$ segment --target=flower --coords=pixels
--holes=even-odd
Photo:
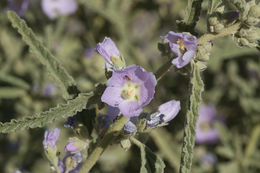
[[[104,116],[104,114],[98,114],[98,122],[101,128],[106,129],[113,123],[116,118],[120,113],[120,110],[118,108],[110,106],[107,107],[107,112]]]
[[[82,153],[80,152],[78,152],[74,154],[67,154],[63,159],[58,162],[58,167],[61,173],[69,172],[70,173],[77,173],[81,167],[82,166],[81,161],[82,163]]]
[[[29,0],[8,0],[8,4],[6,8],[4,9],[8,10],[12,10],[16,12],[19,16],[24,16],[24,15],[28,8],[29,4]]]
[[[96,50],[108,63],[112,64],[112,57],[115,58],[120,58],[120,53],[118,49],[112,39],[108,37],[105,37],[102,43],[98,43],[96,49]]]
[[[79,150],[77,146],[75,145],[75,141],[70,141],[65,147],[65,152],[78,152]]]
[[[74,116],[72,117],[68,117],[66,122],[64,123],[64,127],[70,128],[73,129],[77,126],[78,123],[76,118]]]
[[[172,100],[171,100],[159,106],[158,111],[152,114],[151,114],[150,118],[147,122],[147,128],[150,128],[156,126],[160,124],[164,124],[170,121],[174,118],[175,118],[178,113],[180,110],[180,101]]]
[[[215,154],[210,152],[207,152],[201,156],[200,160],[200,164],[205,167],[208,166],[212,166],[216,164],[217,162],[217,158]]]
[[[172,31],[171,31],[165,36],[160,37],[164,40],[169,42],[169,45],[172,51],[177,57],[178,58],[173,59],[172,63],[178,68],[181,68],[187,65],[195,55],[197,46],[197,39],[196,37],[186,33],[176,33]]]
[[[107,87],[104,92],[101,98],[102,102],[104,102],[113,107],[118,107],[120,111],[123,115],[127,117],[138,116],[142,111],[143,107],[150,103],[154,96],[156,83],[156,79],[152,72],[146,72],[141,66],[131,65],[121,70],[117,70],[113,71],[112,77],[106,83]]]
[[[60,15],[68,15],[74,13],[77,9],[78,5],[76,1],[74,0],[42,0],[41,4],[43,12],[51,19],[55,19],[56,18]]]
[[[121,56],[119,51],[112,39],[108,38],[110,37],[105,37],[102,43],[98,43],[95,49],[106,61],[107,62],[105,66],[109,71],[114,71],[114,69],[121,69],[125,67],[125,61],[123,57]]]
[[[199,110],[199,115],[196,128],[196,142],[199,143],[215,143],[219,140],[219,136],[218,131],[214,128],[213,124],[217,121],[222,122],[220,118],[218,116],[215,108],[213,105],[207,104],[209,105],[202,105]]]
[[[59,137],[60,131],[58,128],[55,128],[55,129],[51,131],[52,130],[49,130],[45,131],[44,136],[43,145],[45,150],[47,150],[49,146],[50,147],[52,148],[50,149],[54,149],[57,141]]]
[[[135,124],[137,121],[138,120],[137,117],[132,117],[125,123],[124,128],[124,129],[127,133],[131,133],[130,134],[135,132],[137,129],[136,125]]]
[[[51,97],[56,95],[57,88],[55,84],[49,83],[51,84],[47,84],[44,88],[42,92],[43,96],[47,97]]]

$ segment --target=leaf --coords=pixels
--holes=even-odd
[[[87,103],[89,97],[93,94],[87,93],[81,93],[83,94],[79,94],[79,96],[74,99],[69,101],[65,104],[62,104],[50,109],[50,110],[41,113],[37,113],[31,116],[27,116],[19,120],[14,119],[9,122],[3,123],[0,122],[0,133],[8,133],[13,132],[18,130],[22,130],[30,128],[42,127],[55,121],[62,118],[66,118],[70,116],[72,116],[86,108]]]
[[[208,4],[209,3],[208,13],[211,14],[215,11],[218,6],[222,3],[222,0],[209,0]]]
[[[186,120],[184,130],[184,135],[181,159],[180,172],[181,173],[186,173],[190,172],[192,163],[193,154],[193,150],[195,142],[196,132],[196,124],[198,117],[198,112],[201,100],[201,94],[204,89],[204,85],[200,75],[200,71],[198,66],[194,63],[191,79],[191,85],[192,85],[190,98],[189,103],[189,107],[188,111],[186,115]]]
[[[188,31],[192,33],[196,24],[199,19],[201,8],[202,0],[188,0],[188,4],[185,10],[185,16],[183,20],[179,23],[182,30],[184,31]]]
[[[24,96],[26,93],[27,92],[23,89],[18,88],[6,87],[1,87],[0,90],[0,99],[4,99],[3,98],[7,99],[14,98],[18,98]]]
[[[222,124],[218,122],[216,122],[215,121],[214,126],[217,130],[221,140],[225,147],[226,147],[232,150],[233,146],[232,145],[232,137],[229,132],[227,128]]]
[[[20,87],[27,90],[28,89],[31,87],[23,80],[19,78],[8,74],[2,73],[0,71],[0,81],[3,81],[18,87]]]
[[[179,164],[180,153],[180,149],[178,147],[176,142],[174,142],[173,136],[164,128],[159,128],[151,131],[150,134],[154,141],[157,146],[162,154],[162,155],[169,163],[175,170],[177,172],[178,172]]]
[[[21,34],[24,41],[30,48],[31,52],[33,52],[41,63],[45,66],[47,70],[54,79],[55,84],[58,86],[62,89],[63,93],[63,97],[66,99],[70,99],[75,97],[78,93],[78,92],[75,81],[73,79],[67,72],[60,64],[58,61],[42,43],[38,40],[33,32],[27,25],[24,20],[23,20],[15,13],[11,11],[7,12],[8,17],[11,22],[13,27],[17,29],[20,34]]]
[[[140,173],[163,173],[164,171],[165,165],[163,161],[158,155],[154,153],[146,146],[142,143],[136,139],[132,137],[130,139],[135,145],[139,147],[141,154],[141,166]]]

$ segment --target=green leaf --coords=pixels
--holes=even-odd
[[[18,88],[6,87],[1,87],[0,90],[0,99],[6,98],[4,99],[18,98],[24,96],[26,93],[27,92],[23,89]]]
[[[88,93],[83,93],[78,95],[79,96],[74,99],[69,101],[65,104],[62,104],[50,109],[50,110],[41,113],[37,113],[31,116],[27,116],[19,120],[14,119],[9,122],[3,123],[0,122],[0,133],[8,133],[13,132],[18,130],[22,130],[30,128],[42,127],[55,121],[62,118],[66,118],[70,116],[72,116],[86,108],[87,103],[89,98],[92,94]]]
[[[164,128],[159,128],[151,131],[150,134],[154,141],[157,146],[162,154],[162,155],[169,163],[175,170],[177,172],[178,172],[179,166],[180,150],[177,144],[174,140],[172,134],[171,134]]]
[[[27,25],[24,20],[23,20],[15,13],[11,11],[7,12],[8,17],[11,22],[13,27],[16,28],[21,35],[26,44],[30,47],[31,52],[33,52],[41,63],[47,68],[47,70],[54,79],[55,82],[57,86],[58,86],[62,89],[63,93],[63,97],[66,99],[70,99],[75,97],[78,93],[78,92],[75,81],[73,79],[67,72],[60,64],[58,61],[42,43],[38,40],[33,32]]]
[[[15,86],[20,87],[27,90],[28,89],[31,87],[23,80],[19,78],[8,74],[2,73],[0,71],[0,81],[6,82]]]
[[[200,75],[200,71],[198,66],[196,64],[193,65],[193,70],[191,78],[191,85],[192,85],[190,98],[189,103],[189,107],[188,111],[186,115],[186,120],[184,130],[184,135],[181,159],[180,172],[181,173],[189,173],[191,169],[193,154],[193,150],[195,142],[196,132],[196,124],[198,117],[198,112],[201,100],[201,94],[204,89],[204,85]]]
[[[232,150],[233,146],[232,145],[232,137],[229,132],[227,128],[222,124],[218,122],[216,122],[215,121],[214,126],[217,130],[219,134],[220,138],[220,139],[224,145],[226,147]]]
[[[209,2],[208,6],[209,4],[208,13],[208,14],[212,14],[216,9],[222,2],[222,0],[209,0],[208,4]]]
[[[180,26],[182,30],[191,32],[192,34],[194,29],[194,28],[196,24],[199,19],[201,8],[202,0],[188,0],[188,4],[185,10],[185,16],[183,20],[181,21]]]
[[[132,137],[130,139],[135,145],[139,147],[141,154],[141,166],[140,173],[163,173],[164,171],[165,165],[163,161],[158,155],[154,153],[146,146],[142,143],[136,139]]]

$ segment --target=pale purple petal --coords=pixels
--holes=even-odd
[[[66,151],[64,152],[78,152],[79,150],[75,144],[75,141],[71,141],[66,145],[64,150]]]
[[[121,112],[124,116],[129,117],[137,116],[142,112],[142,108],[140,108],[137,102],[131,101],[125,101],[119,104],[119,108]]]
[[[176,43],[178,40],[179,39],[183,38],[183,33],[176,33],[172,31],[169,31],[167,35],[166,36],[162,36],[160,37],[166,41],[173,43]]]
[[[60,131],[58,128],[53,129],[55,130],[49,131],[50,130],[45,131],[44,136],[43,144],[45,151],[48,147],[48,146],[52,148],[53,150],[59,137]]]
[[[155,76],[151,73],[146,72],[141,66],[131,65],[121,70],[117,70],[113,71],[112,77],[107,81],[107,87],[101,98],[101,100],[109,105],[114,107],[118,107],[123,115],[128,117],[137,116],[141,113],[143,107],[151,101],[154,96],[155,88],[157,82]],[[124,92],[128,85],[130,86],[130,90],[133,94],[128,98],[124,97],[121,93],[124,86]],[[136,96],[136,100],[132,100],[134,96]]]
[[[42,0],[42,2],[41,3],[43,12],[51,19],[54,19],[60,15],[68,15],[73,13],[77,10],[78,6],[76,0]]]
[[[107,37],[105,37],[102,43],[98,43],[96,49],[96,50],[99,54],[103,56],[103,57],[107,62],[112,63],[112,62],[111,58],[113,57],[118,58],[120,57],[120,53],[115,44],[112,40],[113,39],[111,39]]]
[[[28,8],[29,4],[29,0],[8,0],[8,4],[6,8],[4,9],[6,10],[10,10],[14,11],[21,17],[23,17]]]
[[[181,68],[187,65],[191,60],[194,56],[197,48],[197,38],[194,36],[190,35],[186,33],[177,33],[170,31],[166,36],[162,37],[161,38],[169,42],[169,46],[174,54],[178,57],[171,62],[178,68]]]
[[[115,87],[107,87],[104,92],[101,98],[102,102],[104,102],[113,107],[118,107],[118,106],[123,100],[121,96],[121,92],[120,94],[121,88]]]
[[[199,110],[199,115],[197,123],[196,132],[196,142],[199,143],[209,143],[207,144],[215,143],[219,140],[219,136],[218,132],[213,125],[215,123],[213,122],[219,121],[217,122],[223,123],[222,120],[217,114],[215,107],[212,105],[202,105]]]
[[[172,63],[178,68],[181,68],[185,66],[190,62],[193,57],[194,57],[195,53],[194,51],[188,51],[181,57],[180,57],[173,59]]]
[[[180,101],[172,100],[170,101],[169,101],[159,106],[158,111],[160,113],[164,115],[164,123],[171,121],[172,119],[176,117],[176,116],[179,112],[181,107],[180,106]]]

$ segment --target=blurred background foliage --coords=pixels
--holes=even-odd
[[[81,91],[87,92],[93,90],[96,83],[104,83],[106,79],[104,73],[104,59],[94,51],[96,43],[101,42],[105,36],[111,37],[118,46],[128,65],[133,64],[139,64],[149,71],[155,72],[167,59],[161,56],[156,44],[161,41],[160,36],[166,34],[169,30],[178,31],[176,21],[183,18],[187,0],[78,0],[78,8],[75,14],[67,16],[61,16],[54,20],[50,20],[42,11],[40,1],[30,0],[29,8],[23,17],[36,34],[60,61],[65,68],[75,79]],[[194,152],[193,173],[224,173],[228,172],[241,173],[251,172],[255,173],[260,172],[260,145],[259,141],[260,129],[260,53],[255,49],[237,47],[231,38],[222,38],[215,41],[207,68],[203,73],[203,78],[205,85],[203,96],[204,103],[215,104],[218,114],[224,119],[224,125],[216,125],[221,137],[219,142],[211,145],[205,144],[196,144]],[[46,110],[64,101],[61,95],[61,91],[53,83],[51,79],[42,66],[29,51],[28,47],[22,41],[20,36],[11,26],[7,19],[5,9],[8,4],[8,0],[0,0],[0,122],[6,122],[10,120]],[[7,134],[0,134],[0,172],[12,173],[18,169],[24,172],[46,173],[50,171],[49,163],[44,157],[42,143],[44,129],[33,129]],[[170,173],[178,172],[183,133],[184,115],[182,111],[168,126],[161,128],[143,136],[148,146],[162,156],[166,164],[165,172]],[[140,162],[139,150],[134,145],[128,152],[117,146],[111,146],[103,155],[98,163],[91,172],[96,173],[106,173],[139,172]],[[181,101],[183,110],[188,96],[188,78],[172,69],[157,85],[155,98],[145,110],[149,112],[156,111],[160,104],[173,98]],[[206,21],[207,5],[208,1],[204,0],[203,5],[203,10],[195,30],[200,36],[207,31]],[[62,131],[58,149],[62,150],[68,137],[73,135],[69,129],[62,128],[64,121],[58,121],[45,128],[61,127]],[[85,111],[77,115],[84,119],[91,119],[91,111]]]

